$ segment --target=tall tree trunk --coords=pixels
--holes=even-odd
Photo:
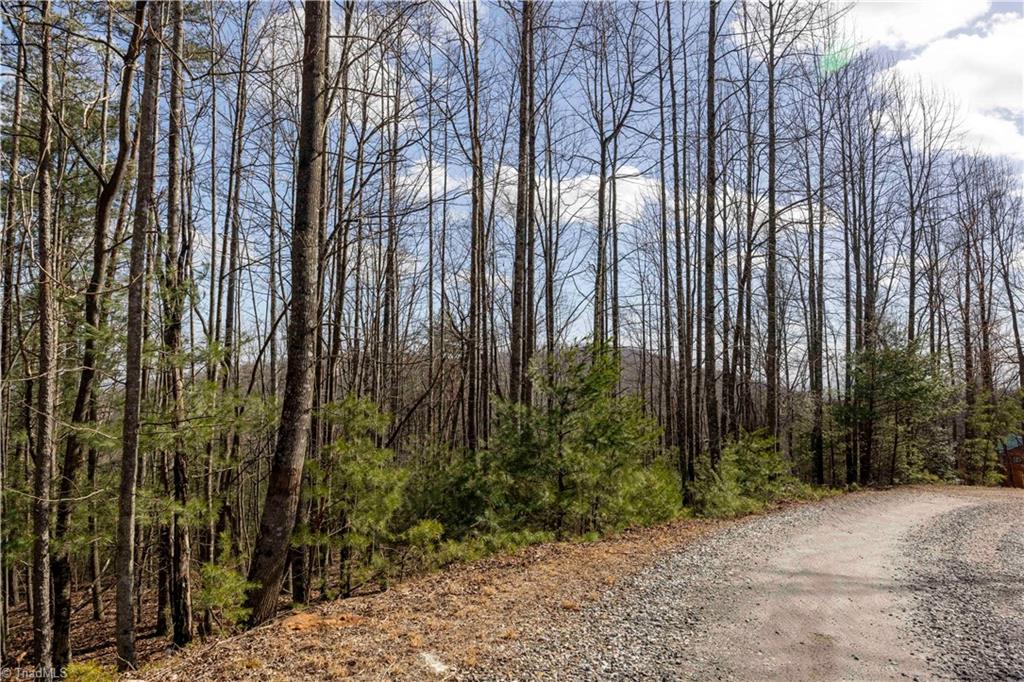
[[[843,205],[844,289],[844,409],[849,413],[853,403],[852,359],[855,348],[853,312],[852,273],[852,235],[851,198],[850,183],[852,179],[852,157],[847,142],[847,129],[845,117],[841,117],[842,125],[840,132],[840,158],[842,170],[841,179]],[[858,480],[855,441],[855,430],[851,423],[846,430],[844,441],[845,453],[845,479],[847,486],[853,485]]]
[[[825,316],[824,283],[825,196],[826,187],[825,170],[826,136],[824,95],[819,93],[818,110],[818,173],[817,204],[818,208],[817,249],[817,253],[810,254],[812,264],[811,273],[812,279],[817,278],[813,288],[815,297],[814,304],[816,315],[812,332],[814,340],[814,419],[812,433],[812,449],[815,462],[815,473],[816,483],[824,484],[824,381],[825,341],[824,320]]]
[[[21,118],[23,83],[26,76],[25,13],[23,8],[18,14],[14,92],[10,125],[12,135],[9,158],[10,168],[6,189],[2,249],[2,308],[0,312],[0,489],[6,485],[10,441],[9,437],[11,402],[8,376],[11,366],[11,335],[14,292],[14,263],[16,231],[15,223],[17,198],[22,190],[18,170],[20,156]],[[8,564],[0,551],[0,662],[6,659],[7,646]],[[7,542],[4,532],[4,497],[0,494],[0,544]]]
[[[33,477],[32,524],[34,533],[32,590],[33,596],[33,654],[37,666],[47,679],[53,677],[50,560],[51,473],[56,453],[57,336],[57,310],[54,298],[55,280],[59,274],[52,216],[51,163],[52,72],[51,43],[51,3],[45,0],[41,7],[41,109],[39,121],[38,190],[38,257],[39,272],[38,295],[39,321],[39,388],[37,408],[37,434],[35,446]]]
[[[659,186],[659,234],[658,245],[660,260],[659,276],[660,292],[660,326],[659,341],[660,345],[661,391],[659,403],[662,407],[664,444],[667,449],[671,444],[673,414],[672,407],[672,360],[671,305],[669,256],[668,208],[667,189],[668,183],[666,157],[668,144],[665,114],[665,75],[663,33],[660,15],[658,19],[656,46],[658,57],[658,73],[659,147],[658,164],[660,181]],[[665,5],[666,14],[671,12],[671,6]],[[612,296],[618,298],[617,290]]]
[[[210,249],[208,312],[206,342],[209,353],[219,340],[219,302],[217,292],[217,226],[218,173],[217,169],[218,93],[217,81],[212,66],[217,45],[215,37],[215,3],[211,0],[209,7],[208,27],[211,38],[209,48],[211,56],[210,140],[210,219],[209,223]],[[212,438],[206,446],[205,479],[203,489],[207,518],[207,526],[204,530],[204,560],[211,563],[216,560],[216,521],[214,510],[215,468],[214,464],[215,452],[214,443]],[[218,364],[212,356],[207,359],[206,378],[212,384],[216,384]],[[207,609],[202,620],[204,633],[210,629],[212,616]]]
[[[478,21],[478,9],[475,1],[471,10],[471,20],[468,73],[466,77],[467,103],[469,109],[470,159],[472,170],[471,211],[470,221],[471,237],[470,299],[469,330],[467,345],[468,362],[466,420],[466,442],[470,452],[475,452],[482,427],[481,418],[487,411],[482,407],[486,403],[489,386],[481,383],[481,376],[486,376],[486,370],[480,367],[487,354],[481,350],[486,347],[487,338],[481,332],[484,326],[485,276],[485,251],[486,245],[484,219],[484,165],[480,125],[480,75]]]
[[[696,277],[692,262],[696,231],[691,236],[690,209],[691,202],[687,200],[689,189],[689,155],[686,133],[689,116],[689,83],[688,54],[684,41],[683,50],[683,134],[681,173],[681,183],[684,193],[682,204],[683,226],[685,297],[684,351],[680,360],[683,366],[684,379],[682,400],[685,419],[684,432],[686,459],[685,479],[689,485],[696,482],[696,425],[695,374],[693,358],[695,305],[696,301],[694,289]],[[691,502],[692,484],[687,486],[684,495],[685,501]],[[684,22],[683,31],[684,38],[686,34],[686,26]]]
[[[149,223],[154,203],[155,143],[158,106],[161,43],[162,39],[161,7],[158,2],[149,5],[149,20],[145,40],[146,46],[142,100],[140,108],[139,165],[133,224],[129,271],[125,394],[115,564],[117,576],[116,643],[119,671],[136,667],[135,636],[135,615],[133,607],[135,564],[135,515],[138,468],[138,449],[143,372],[144,314],[147,263],[146,256]]]
[[[964,277],[962,285],[963,297],[961,302],[959,290],[961,285],[958,284],[957,296],[961,311],[963,330],[963,368],[965,412],[963,437],[964,441],[961,445],[960,461],[958,467],[960,475],[963,479],[974,473],[971,469],[971,464],[966,457],[973,444],[969,442],[976,437],[975,421],[976,417],[975,410],[977,399],[977,383],[975,371],[974,337],[972,327],[971,301],[972,271],[971,245],[967,243],[964,250]],[[971,240],[972,235],[968,234],[966,239]],[[969,229],[973,232],[973,224]]]
[[[527,306],[532,307],[532,300],[527,299],[527,267],[532,221],[533,165],[531,140],[534,134],[532,90],[533,69],[531,48],[532,42],[532,27],[534,3],[530,0],[524,0],[521,4],[520,57],[518,74],[519,88],[519,154],[516,201],[512,303],[510,339],[509,399],[515,402],[521,402],[524,396],[524,388],[526,367],[524,361],[526,341],[525,336],[528,315]]]
[[[84,317],[86,327],[91,331],[98,331],[103,323],[103,295],[110,272],[110,252],[107,239],[107,230],[114,201],[120,191],[132,150],[132,143],[129,122],[135,66],[141,47],[143,25],[145,16],[145,2],[140,0],[135,5],[133,30],[124,59],[118,115],[118,147],[110,176],[101,179],[93,225],[93,250],[92,271],[85,296]],[[54,607],[54,665],[62,671],[71,660],[71,567],[65,537],[68,533],[78,473],[82,465],[84,447],[72,429],[67,437],[60,481],[60,489],[54,536],[59,546],[52,559]],[[97,363],[96,333],[89,333],[83,342],[82,363],[75,400],[70,423],[77,425],[88,421]]]
[[[544,110],[544,129],[545,145],[544,150],[546,185],[546,201],[544,245],[544,297],[545,319],[545,351],[549,355],[555,352],[556,335],[555,316],[556,301],[555,290],[555,275],[557,266],[558,222],[556,203],[554,152],[552,140],[551,108]]]
[[[766,280],[767,330],[767,345],[765,362],[766,378],[766,413],[770,435],[779,439],[778,400],[779,375],[777,277],[777,226],[776,203],[777,184],[776,171],[777,159],[776,100],[776,23],[777,2],[768,2],[769,39],[769,51],[767,59],[768,178],[768,223]]]
[[[261,623],[274,613],[283,578],[300,495],[300,486],[310,427],[313,392],[314,350],[317,320],[316,274],[319,257],[319,224],[323,179],[322,164],[326,95],[327,33],[330,21],[330,3],[318,0],[306,0],[305,10],[301,107],[298,159],[295,174],[296,198],[292,233],[290,314],[287,335],[287,361],[282,412],[264,506],[248,578],[259,585],[247,595],[246,606],[251,609],[250,624]]]
[[[606,242],[605,227],[607,211],[607,187],[608,143],[604,135],[603,120],[599,120],[600,149],[599,164],[599,179],[597,199],[596,254],[594,300],[593,340],[595,344],[604,344],[607,334],[605,322],[606,313],[605,309],[606,289]]]
[[[705,217],[706,221],[705,238],[704,333],[705,348],[704,367],[704,387],[708,437],[708,453],[712,466],[717,468],[721,450],[716,372],[714,297],[715,287],[715,199],[717,171],[716,166],[716,139],[715,76],[717,33],[717,0],[712,0],[709,7],[707,66],[707,169]]]
[[[666,2],[667,53],[670,101],[670,120],[673,175],[673,220],[674,228],[676,340],[677,346],[677,364],[675,380],[675,417],[677,464],[680,477],[685,483],[687,479],[686,469],[687,449],[686,444],[691,436],[687,433],[686,414],[687,399],[685,394],[687,389],[686,377],[690,370],[686,354],[686,314],[685,305],[683,240],[689,238],[689,227],[683,224],[681,210],[686,190],[685,179],[680,170],[680,150],[677,91],[675,76],[675,42],[672,30],[672,15],[674,4]],[[685,150],[686,120],[683,124],[683,155]],[[682,47],[685,52],[685,41]]]
[[[399,169],[402,74],[401,69],[401,42],[399,38],[394,48],[393,97],[392,119],[390,123],[388,162],[388,181],[387,242],[385,256],[384,343],[383,365],[387,400],[384,404],[386,411],[397,419],[399,404],[400,359],[399,330],[399,302],[400,288],[398,255]]]
[[[173,53],[171,61],[170,102],[168,140],[168,205],[165,262],[165,324],[163,338],[169,371],[166,380],[170,389],[172,405],[172,428],[178,436],[175,440],[172,467],[174,510],[171,529],[170,604],[174,645],[184,647],[193,638],[190,580],[191,551],[188,525],[184,513],[188,500],[187,453],[180,438],[185,419],[184,377],[181,357],[182,319],[188,275],[187,262],[189,255],[187,244],[182,235],[180,152],[180,133],[184,118],[182,66],[184,40],[182,3],[171,3],[171,19],[173,26]]]
[[[530,122],[527,154],[528,166],[527,174],[529,182],[528,189],[527,221],[526,270],[524,317],[523,323],[524,333],[522,348],[522,402],[528,405],[532,402],[532,383],[529,370],[531,361],[536,349],[537,324],[536,289],[537,224],[536,217],[537,184],[536,173],[536,124],[537,112],[535,91],[536,85],[536,69],[534,55],[534,40],[536,19],[534,6],[530,3],[523,2],[531,5],[531,18],[527,44],[527,50],[529,67],[528,92],[527,96]]]

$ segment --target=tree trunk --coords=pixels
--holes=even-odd
[[[520,61],[518,75],[520,93],[519,102],[519,158],[517,180],[511,325],[510,336],[509,383],[509,399],[515,402],[521,402],[524,396],[526,371],[524,351],[527,343],[525,336],[528,315],[527,308],[532,306],[532,300],[527,299],[527,252],[532,224],[531,201],[533,189],[533,165],[531,141],[534,133],[532,90],[533,69],[531,48],[532,42],[532,27],[534,3],[530,0],[523,0],[521,6]]]
[[[141,47],[142,28],[145,16],[145,1],[135,5],[133,31],[125,54],[118,112],[118,147],[114,164],[109,176],[101,179],[93,226],[93,252],[92,271],[85,296],[84,317],[87,328],[98,331],[102,325],[102,299],[109,273],[110,256],[107,239],[107,232],[111,209],[126,171],[132,147],[129,122],[135,66]],[[71,565],[64,539],[68,532],[78,474],[83,461],[82,445],[72,429],[67,437],[61,475],[55,530],[58,548],[52,559],[54,607],[54,666],[62,671],[71,660],[70,630],[71,620]],[[94,334],[88,334],[83,343],[82,366],[70,422],[75,425],[88,421],[96,369],[97,353]]]
[[[322,131],[325,122],[327,45],[326,41],[331,4],[317,0],[306,0],[305,10],[301,108],[298,159],[295,174],[296,195],[291,254],[291,297],[287,336],[287,360],[282,413],[264,507],[249,573],[249,580],[260,585],[249,593],[246,604],[251,610],[249,624],[258,624],[274,614],[281,587],[300,494],[300,485],[309,434],[313,393],[314,348],[317,322],[316,271],[319,255],[319,222],[323,179],[321,157],[324,152]]]
[[[768,136],[768,221],[766,283],[767,327],[767,345],[765,362],[766,378],[766,410],[769,432],[777,440],[779,435],[778,404],[779,355],[778,350],[777,256],[776,173],[777,141],[776,124],[776,90],[775,21],[777,6],[775,2],[769,2],[767,11],[769,15],[769,52],[767,62],[768,85],[767,102]]]
[[[11,335],[14,289],[14,261],[16,232],[15,225],[17,197],[21,190],[19,173],[21,113],[23,84],[27,69],[26,62],[24,10],[20,10],[18,18],[14,91],[10,129],[12,133],[9,158],[10,168],[6,189],[2,251],[2,309],[0,313],[0,489],[6,484],[9,448],[10,392],[7,377],[11,367]],[[8,565],[0,551],[0,662],[5,661],[7,648]],[[4,532],[4,498],[0,494],[0,544],[7,542]]]
[[[161,10],[159,3],[149,5],[149,24],[145,39],[146,47],[142,101],[140,107],[139,167],[134,213],[129,270],[125,395],[122,441],[122,452],[116,544],[115,567],[117,575],[116,643],[119,670],[133,669],[136,665],[135,642],[135,616],[133,606],[135,563],[135,513],[138,472],[138,447],[143,374],[142,361],[144,337],[144,296],[146,288],[146,251],[150,217],[153,207],[155,141],[158,107],[161,43],[162,39]]]
[[[717,0],[713,0],[709,6],[709,17],[707,63],[707,169],[705,217],[706,221],[705,238],[704,334],[705,346],[704,369],[704,389],[708,436],[708,453],[712,466],[717,468],[721,450],[716,374],[715,325],[714,309],[715,275],[715,235],[716,141],[715,76],[717,33]]]
[[[680,477],[686,484],[687,444],[690,437],[687,431],[686,416],[687,399],[685,395],[687,388],[686,377],[690,370],[686,358],[686,312],[685,305],[683,240],[688,238],[688,226],[684,226],[680,211],[684,201],[686,176],[681,176],[677,89],[675,78],[675,52],[672,28],[673,4],[667,3],[666,19],[668,72],[670,100],[670,123],[672,146],[673,184],[673,220],[674,228],[676,341],[677,347],[677,365],[675,379],[675,417],[677,464]],[[685,152],[686,120],[683,124],[683,155]]]
[[[466,77],[467,103],[469,111],[470,159],[472,170],[471,213],[470,218],[471,240],[470,297],[469,332],[467,344],[468,363],[466,419],[466,443],[471,453],[477,450],[489,387],[480,378],[488,373],[480,367],[487,354],[481,350],[486,347],[486,336],[480,332],[484,327],[485,254],[486,240],[484,221],[484,164],[480,128],[480,76],[478,22],[478,10],[475,1],[472,6],[470,60],[466,67],[469,71]]]
[[[50,549],[51,473],[56,454],[57,334],[57,310],[54,298],[55,279],[59,273],[52,215],[51,162],[51,126],[52,108],[50,2],[46,0],[41,7],[41,109],[39,121],[39,148],[37,177],[39,185],[38,236],[39,380],[39,388],[37,408],[37,434],[35,446],[33,477],[32,524],[34,532],[32,589],[33,597],[33,655],[38,668],[48,680],[54,676],[52,655],[53,635],[51,615]]]
[[[659,403],[662,407],[664,443],[666,449],[671,446],[674,417],[672,406],[672,330],[669,252],[668,204],[667,191],[668,183],[666,157],[669,142],[665,114],[665,82],[666,78],[664,62],[663,32],[659,16],[657,31],[658,76],[659,142],[658,164],[660,180],[659,185],[659,236],[658,245],[660,260],[660,318],[659,342],[661,346],[660,358],[661,376],[661,393]],[[671,6],[667,4],[663,6],[666,14],[671,13]],[[618,299],[618,291],[614,291],[612,296]],[[671,35],[669,31],[667,38],[671,42]]]
[[[171,393],[172,409],[172,428],[177,435],[184,428],[185,412],[184,380],[181,359],[182,320],[188,273],[187,266],[188,248],[182,234],[180,155],[180,132],[184,118],[182,64],[184,43],[182,3],[174,2],[171,6],[173,29],[173,53],[171,63],[170,103],[168,139],[168,205],[165,262],[165,325],[163,337],[169,372],[166,378]],[[188,527],[184,512],[188,501],[187,453],[180,439],[176,439],[172,463],[173,495],[175,504],[171,527],[170,604],[174,645],[180,647],[187,645],[193,637],[190,580],[191,552]]]
[[[817,257],[816,267],[812,267],[812,279],[816,276],[814,287],[816,317],[812,333],[814,340],[814,371],[815,375],[814,396],[814,421],[812,437],[812,448],[814,456],[816,483],[824,484],[824,378],[825,344],[824,262],[825,214],[825,193],[826,189],[825,168],[826,138],[824,93],[819,93],[818,110],[818,211],[817,254],[810,253],[812,265]]]

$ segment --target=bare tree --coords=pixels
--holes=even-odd
[[[534,3],[529,0],[523,0],[521,7],[519,86],[519,158],[516,197],[515,236],[511,328],[510,333],[511,341],[509,379],[509,394],[512,400],[522,401],[526,394],[526,372],[529,359],[527,349],[533,342],[527,338],[531,325],[528,320],[532,316],[533,302],[527,283],[527,267],[532,259],[532,250],[528,255],[533,229],[534,173],[533,142],[535,135],[533,85],[534,77],[533,54],[533,25]]]
[[[189,254],[187,243],[183,236],[181,183],[180,138],[184,114],[182,64],[184,57],[184,25],[182,3],[171,3],[172,47],[167,164],[168,168],[167,218],[164,264],[164,321],[163,338],[172,408],[172,427],[177,435],[173,455],[173,495],[176,507],[171,520],[170,607],[173,625],[173,641],[176,646],[185,646],[193,638],[190,575],[191,552],[188,526],[184,512],[188,499],[188,458],[180,436],[186,415],[182,361],[180,357],[182,338],[182,321],[188,273],[186,265]]]
[[[313,355],[316,318],[316,268],[319,257],[319,228],[322,184],[323,129],[326,103],[325,79],[327,60],[327,35],[330,18],[330,3],[317,0],[306,0],[305,8],[299,153],[295,171],[296,199],[292,235],[290,312],[287,345],[288,356],[284,389],[284,403],[262,516],[248,577],[259,586],[248,594],[247,605],[251,608],[250,623],[259,623],[274,614],[283,578],[297,509],[310,425],[313,394]]]
[[[124,57],[119,101],[117,111],[117,149],[109,175],[98,176],[99,189],[93,226],[93,250],[92,269],[85,297],[84,323],[94,332],[85,337],[82,349],[82,364],[70,422],[78,426],[89,419],[97,367],[96,339],[103,320],[103,301],[110,269],[110,247],[108,237],[110,214],[126,173],[133,145],[129,122],[133,80],[137,59],[141,50],[146,2],[135,3],[133,28]],[[69,531],[78,476],[83,463],[83,446],[75,431],[71,430],[67,437],[61,473],[55,531],[58,548],[52,559],[54,606],[54,665],[63,670],[71,659],[71,567],[65,538]]]
[[[709,6],[707,62],[707,153],[706,166],[707,172],[705,208],[705,249],[704,266],[705,270],[704,299],[704,393],[708,440],[708,454],[713,467],[717,467],[721,452],[715,341],[715,259],[716,236],[715,227],[716,214],[715,207],[717,182],[716,149],[717,140],[715,91],[716,87],[715,73],[718,21],[717,17],[718,1],[712,0]]]
[[[125,392],[115,565],[117,572],[117,617],[116,630],[118,669],[125,670],[136,667],[134,594],[136,494],[138,474],[138,452],[142,383],[142,360],[144,336],[144,297],[146,285],[146,250],[154,201],[156,133],[162,34],[161,5],[156,2],[149,4],[145,43],[144,83],[139,115],[139,166],[130,253]]]

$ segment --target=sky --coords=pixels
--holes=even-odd
[[[965,144],[986,153],[1008,156],[1024,164],[1024,2],[990,2],[983,0],[919,0],[908,2],[868,1],[856,3],[845,19],[848,28],[863,48],[885,51],[895,62],[893,68],[903,74],[937,86],[949,96],[957,107]]]

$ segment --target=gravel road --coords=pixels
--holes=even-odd
[[[922,487],[844,496],[747,520],[690,544],[616,586],[563,623],[542,626],[497,650],[483,668],[474,669],[469,679],[544,680],[869,680],[902,679],[1024,680],[1024,491]]]

